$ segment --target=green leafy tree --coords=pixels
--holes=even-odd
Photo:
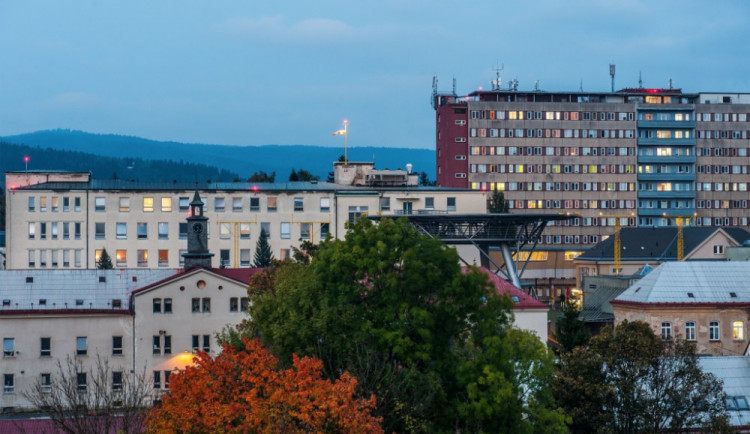
[[[262,228],[257,242],[254,257],[254,267],[261,268],[269,267],[273,265],[273,254],[269,243],[267,233]]]
[[[561,316],[555,321],[555,337],[560,345],[563,352],[568,352],[577,346],[586,345],[590,338],[590,334],[586,328],[583,321],[579,319],[580,312],[576,307],[569,303],[564,306]]]
[[[557,409],[546,385],[553,370],[552,358],[538,338],[511,330],[512,319],[511,304],[507,296],[499,296],[484,274],[474,270],[462,272],[456,251],[447,247],[441,242],[419,234],[406,220],[383,220],[377,226],[365,218],[350,226],[346,239],[322,241],[308,262],[286,262],[254,278],[249,290],[254,313],[245,323],[243,333],[259,337],[288,365],[294,353],[320,358],[327,378],[334,379],[345,370],[358,377],[360,396],[376,395],[385,430],[389,432],[560,432],[565,429],[563,413]]]
[[[494,190],[492,195],[488,202],[488,212],[493,214],[500,213],[509,213],[509,207],[507,201],[505,200],[503,192],[498,190]]]
[[[559,402],[572,418],[571,428],[575,432],[604,432],[623,433],[646,432],[680,432],[700,428],[715,432],[722,432],[729,429],[722,383],[712,375],[702,371],[693,345],[681,339],[661,340],[646,323],[624,321],[614,330],[610,327],[591,340],[589,347],[577,347],[572,352],[562,355],[559,372],[553,384],[553,390]]]
[[[252,176],[248,180],[248,182],[264,182],[273,183],[275,180],[276,173],[272,172],[269,174],[264,171],[257,171],[259,172],[254,172]]]
[[[112,263],[111,258],[107,252],[106,249],[103,249],[100,257],[96,264],[98,269],[110,269],[114,268]]]

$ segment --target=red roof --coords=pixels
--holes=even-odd
[[[212,268],[196,267],[188,270],[180,270],[173,275],[144,287],[133,291],[133,294],[137,294],[170,281],[174,280],[188,273],[200,268],[210,272],[236,281],[243,284],[249,284],[251,275],[263,270],[262,268]]]
[[[549,310],[549,306],[535,299],[498,275],[485,268],[479,268],[480,271],[488,275],[488,279],[496,287],[498,294],[508,294],[508,295],[514,303],[513,309],[542,309]],[[469,270],[469,268],[463,266],[462,271],[466,274]]]

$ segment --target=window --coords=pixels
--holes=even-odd
[[[58,239],[59,229],[59,223],[57,222],[51,222],[51,239]]]
[[[84,372],[80,372],[76,374],[76,378],[77,390],[80,394],[86,392],[87,388],[87,374]]]
[[[41,338],[40,339],[40,357],[47,357],[51,356],[51,338],[47,337],[43,337]]]
[[[148,223],[144,222],[141,222],[137,223],[137,238],[140,239],[147,239],[148,235]]]
[[[250,223],[240,223],[240,238],[243,239],[250,239],[251,237],[250,227]]]
[[[240,300],[240,311],[243,312],[247,312],[249,303],[248,301],[248,297],[241,297]]]
[[[160,389],[161,387],[161,371],[153,371],[153,385],[154,389]]]
[[[203,351],[208,352],[210,352],[210,335],[203,335]]]
[[[446,206],[448,211],[455,211],[456,209],[456,198],[454,197],[448,197]]]
[[[230,239],[231,237],[231,230],[230,223],[220,223],[219,225],[220,231],[219,238],[222,239]]]
[[[41,222],[40,225],[40,239],[46,239],[47,237],[47,223],[45,222]]]
[[[130,211],[130,198],[126,197],[123,197],[119,198],[119,211],[122,212],[126,212]]]
[[[112,355],[122,355],[123,353],[123,340],[122,336],[113,336],[112,339]]]
[[[321,223],[320,228],[320,236],[321,240],[325,240],[328,236],[330,231],[330,223]]]
[[[81,223],[77,222],[74,225],[74,235],[75,239],[81,239]]]
[[[302,197],[295,197],[294,200],[294,211],[296,212],[300,212],[304,211],[304,201]]]
[[[166,313],[172,313],[172,298],[165,298],[163,301],[163,312]]]
[[[229,308],[230,312],[238,312],[239,310],[239,299],[236,297],[231,297],[230,300],[230,304]]]
[[[290,239],[291,237],[291,233],[290,235],[291,229],[291,224],[288,222],[281,222],[280,227],[280,238],[283,239]]]
[[[168,249],[159,249],[158,252],[158,266],[161,267],[167,267],[169,264],[169,253]]]
[[[325,198],[320,198],[320,211],[323,212],[330,212],[330,198],[324,197]]]
[[[667,322],[662,322],[661,325],[661,336],[662,340],[670,340],[672,337],[672,330],[671,323]]]
[[[28,267],[30,268],[34,268],[35,266],[35,251],[33,250],[29,250],[28,253]]]
[[[353,223],[363,215],[367,214],[368,210],[368,206],[349,206],[348,211],[348,222]],[[410,204],[412,202],[404,202]]]
[[[251,253],[250,249],[240,249],[240,266],[250,266],[251,264]]]
[[[228,249],[222,249],[219,251],[220,255],[219,256],[220,266],[224,267],[229,266],[230,262],[230,250]]]
[[[87,355],[87,337],[77,337],[76,340],[76,355]]]
[[[14,338],[4,338],[3,341],[3,356],[4,358],[8,358],[15,357],[15,342]]]
[[[311,223],[301,223],[300,226],[300,239],[305,240],[309,240],[311,237]]]
[[[178,235],[179,239],[187,239],[188,227],[187,223],[179,223],[179,225],[178,229],[179,233]]]
[[[48,394],[51,390],[51,374],[49,373],[41,373],[40,376],[40,386],[43,392]]]
[[[31,239],[35,239],[36,229],[36,223],[29,223],[28,226],[28,238]]]
[[[709,340],[712,341],[717,341],[720,339],[720,335],[719,322],[717,321],[711,321],[709,324]]]
[[[744,323],[741,321],[734,321],[733,324],[733,339],[736,340],[744,340]]]
[[[271,237],[271,223],[269,222],[261,222],[260,227],[261,225],[261,231],[264,231],[266,235],[266,236],[269,240]]]
[[[234,197],[233,199],[232,197],[232,211],[235,212],[241,212],[242,210],[242,198],[238,197]]]
[[[79,197],[75,197],[74,200],[74,211],[79,212],[81,209],[81,198]]]
[[[715,255],[722,255],[724,252],[724,246],[722,245],[714,245],[713,247],[713,251]]]
[[[121,268],[127,267],[127,251],[125,250],[116,250],[116,254],[115,256],[116,262],[116,266],[119,267],[123,267]]]
[[[430,210],[434,210],[434,197],[426,197],[425,200],[425,209]]]
[[[193,352],[197,352],[200,348],[200,336],[198,335],[192,335],[192,350]]]
[[[28,211],[30,212],[34,212],[35,210],[35,197],[31,196],[32,197],[28,197]]]
[[[105,198],[103,197],[95,197],[95,211],[98,212],[102,212],[106,211],[106,205]]]
[[[688,341],[695,341],[696,339],[696,331],[695,322],[689,321],[691,322],[686,322],[685,327],[685,339]]]
[[[15,393],[15,389],[14,374],[4,374],[4,382],[3,393],[6,394],[11,394]]]
[[[161,211],[164,212],[171,212],[172,208],[172,198],[170,197],[162,197],[161,200]]]
[[[119,239],[127,239],[127,224],[124,222],[117,222],[116,225],[116,238]]]
[[[169,227],[169,226],[168,222],[159,222],[157,226],[158,228],[158,239],[168,239]]]
[[[379,201],[379,205],[380,211],[390,211],[390,197],[380,197]]]
[[[114,391],[118,391],[122,390],[123,384],[123,375],[122,371],[113,371],[112,374],[112,390]]]
[[[152,302],[152,312],[155,313],[161,313],[162,311],[162,299],[160,298],[154,298]]]
[[[145,249],[141,249],[137,250],[137,266],[140,267],[147,267],[148,265],[148,251]]]
[[[750,410],[750,406],[745,396],[732,396],[726,398],[726,404],[727,410]]]
[[[69,222],[63,222],[63,239],[67,239],[66,240],[70,238],[70,226]]]
[[[144,197],[143,200],[143,211],[146,212],[153,212],[154,210],[154,201],[153,197]]]
[[[189,197],[179,197],[178,201],[179,211],[181,212],[185,212],[189,211],[189,204],[190,200]]]
[[[47,210],[47,198],[45,197],[40,197],[39,204],[39,208],[40,212],[46,212]]]
[[[161,338],[159,335],[155,335],[152,337],[153,347],[153,354],[157,355],[162,353],[161,352]]]
[[[169,388],[169,379],[171,372],[169,371],[164,371],[164,388],[167,389]]]
[[[277,210],[277,197],[268,197],[267,200],[267,211],[270,212],[276,212]]]
[[[210,305],[211,299],[209,298],[202,298],[201,303],[201,311],[204,313],[209,313],[210,311]]]
[[[191,307],[192,305],[191,311],[194,313],[200,312],[200,299],[198,298],[192,298],[191,303]]]
[[[103,222],[99,222],[95,223],[95,239],[105,239],[105,223]]]
[[[184,254],[188,253],[186,249],[180,249],[179,252],[178,256],[179,258],[179,265],[180,267],[184,266]]]
[[[256,197],[251,197],[250,200],[250,211],[255,212],[261,211],[260,210],[260,198]]]
[[[216,199],[215,197],[215,211],[218,212],[224,212],[225,210],[225,198],[221,197],[217,197]]]

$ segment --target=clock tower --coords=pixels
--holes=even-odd
[[[211,267],[211,259],[214,255],[208,251],[207,236],[207,232],[208,218],[203,215],[204,205],[199,195],[198,191],[196,191],[193,199],[190,204],[190,215],[187,219],[188,231],[188,252],[183,254],[184,260],[184,268],[189,269],[195,267]]]

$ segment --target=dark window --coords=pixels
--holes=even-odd
[[[112,354],[115,355],[122,355],[123,353],[123,340],[122,336],[113,336],[112,339]]]
[[[51,356],[51,338],[47,337],[44,337],[40,339],[40,356]]]

